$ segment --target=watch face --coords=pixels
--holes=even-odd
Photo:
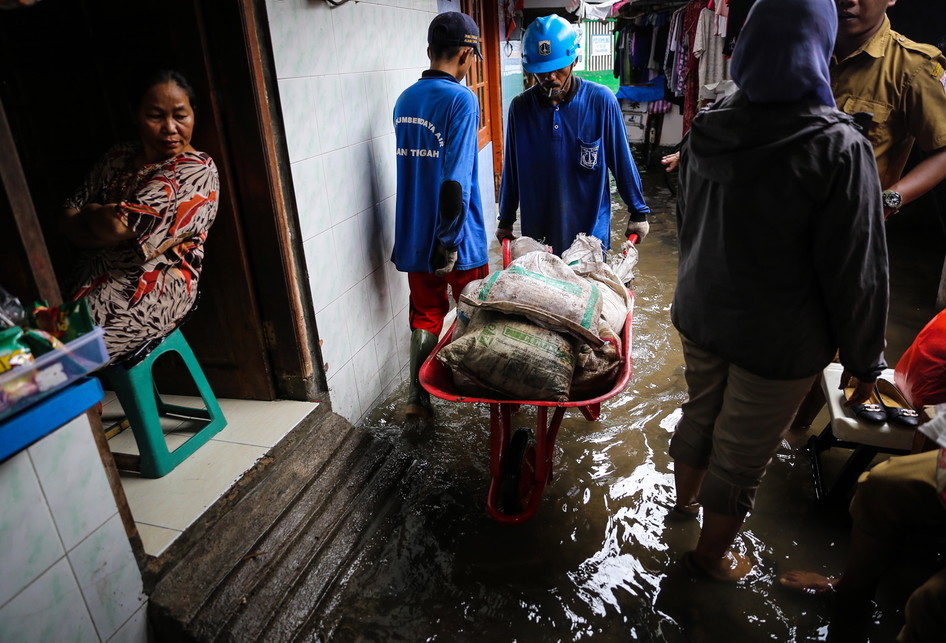
[[[899,208],[902,200],[901,195],[897,192],[888,190],[883,192],[883,202],[885,207],[895,209]]]

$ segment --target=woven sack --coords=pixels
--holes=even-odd
[[[595,284],[579,276],[559,257],[551,253],[537,251],[529,253],[511,263],[507,269],[494,273],[487,277],[477,297],[473,298],[461,294],[461,299],[472,305],[509,314],[520,315],[545,328],[569,334],[596,347],[601,345],[602,340],[596,335],[602,307],[601,295]]]
[[[476,385],[484,387],[502,396],[513,399],[548,401],[567,401],[575,363],[574,351],[571,342],[560,334],[540,327],[519,316],[513,316],[487,310],[478,310],[472,318],[463,336],[440,350],[436,356],[443,364],[467,377]]]
[[[621,355],[621,340],[613,334],[606,322],[602,320],[598,333],[607,341],[600,347],[594,348],[586,344],[579,345],[576,350],[576,365],[570,391],[570,400],[586,400],[596,398],[609,392],[617,379],[623,361]]]

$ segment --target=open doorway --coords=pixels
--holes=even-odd
[[[30,8],[0,14],[0,97],[17,149],[4,155],[21,166],[29,194],[13,194],[7,186],[0,208],[20,217],[25,195],[32,203],[48,256],[61,285],[71,264],[72,252],[56,232],[55,220],[63,199],[77,186],[96,159],[113,144],[133,137],[124,93],[128,78],[144,65],[158,63],[183,71],[198,95],[194,147],[212,155],[221,173],[220,208],[209,237],[201,286],[201,305],[183,329],[218,397],[253,399],[314,399],[326,389],[308,291],[295,244],[297,225],[281,166],[282,158],[270,110],[266,46],[257,36],[258,4],[252,1],[148,0],[132,3],[115,0],[43,0]],[[34,263],[25,261],[36,241],[22,237],[9,217],[3,216],[0,246],[5,255],[3,281],[26,303],[40,296]],[[163,377],[171,393],[180,379],[173,370]]]

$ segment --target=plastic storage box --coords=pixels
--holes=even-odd
[[[6,418],[44,398],[51,393],[66,386],[82,376],[99,369],[107,363],[109,358],[104,342],[104,331],[99,327],[95,327],[92,331],[66,344],[63,348],[44,354],[28,364],[15,368],[0,375],[0,419]],[[18,395],[12,397],[9,393],[15,390],[22,393],[24,387],[31,392],[22,397]]]

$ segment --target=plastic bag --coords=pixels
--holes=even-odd
[[[946,403],[946,309],[935,316],[920,332],[895,366],[895,383],[915,409],[927,405]]]
[[[72,302],[65,303],[60,306],[51,307],[44,301],[39,301],[35,303],[28,320],[31,326],[38,328],[67,343],[93,330],[94,324],[86,299],[82,298]]]
[[[23,325],[25,317],[25,311],[19,300],[0,286],[0,329]]]

